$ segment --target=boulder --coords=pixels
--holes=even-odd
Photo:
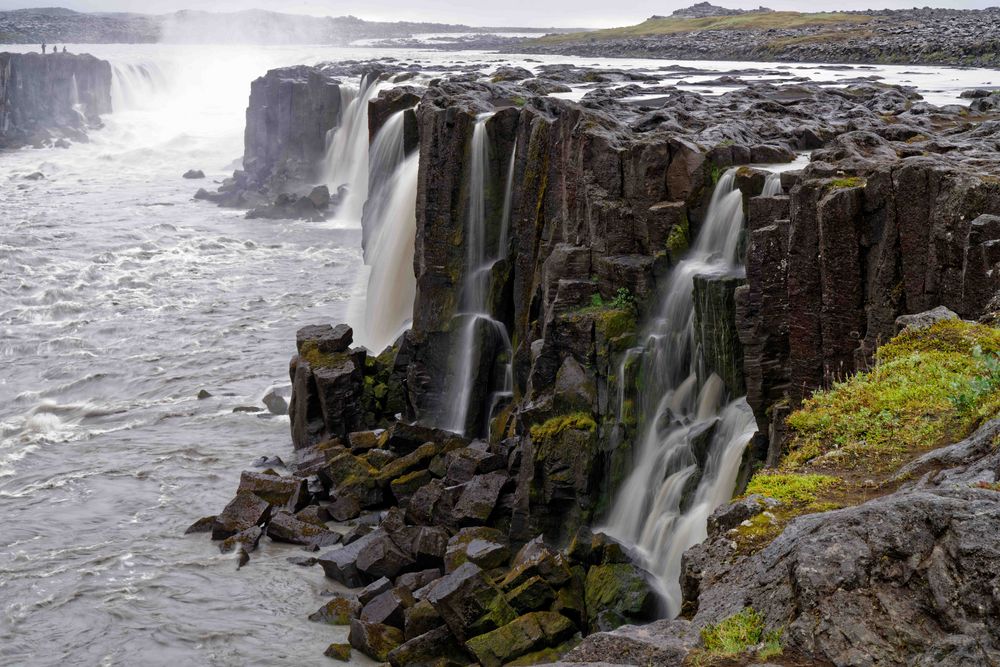
[[[344,662],[349,662],[351,659],[351,645],[343,643],[332,643],[324,652],[324,656]]]
[[[216,515],[212,515],[198,519],[186,529],[184,534],[200,533],[211,532],[213,528],[216,519]]]
[[[896,328],[897,332],[918,330],[927,328],[940,321],[947,320],[954,320],[959,319],[959,316],[951,310],[943,306],[939,306],[935,308],[921,313],[909,315],[903,315],[895,319]]]
[[[396,585],[409,589],[412,593],[428,585],[443,576],[443,572],[440,569],[434,568],[413,572],[401,574],[396,578]]]
[[[383,577],[394,579],[398,574],[415,565],[416,561],[412,556],[401,549],[384,529],[379,528],[364,538],[366,544],[357,552],[356,565],[357,569],[373,579]]]
[[[403,643],[403,634],[401,630],[391,626],[374,623],[368,623],[359,619],[353,619],[351,623],[349,638],[350,645],[378,662],[386,662],[391,651],[395,649]]]
[[[306,546],[319,547],[331,546],[340,542],[342,538],[340,534],[329,530],[322,526],[300,520],[290,513],[282,511],[273,514],[267,528],[267,536],[276,541]]]
[[[313,188],[308,196],[308,199],[315,208],[321,210],[328,208],[330,206],[331,200],[330,191],[326,185],[321,185]]]
[[[501,593],[480,568],[472,563],[464,563],[460,567],[430,585],[425,597],[440,615],[455,636],[462,640],[487,632],[502,626],[513,620],[516,615]]]
[[[256,549],[263,534],[263,530],[258,526],[253,526],[237,533],[223,540],[220,545],[220,551],[223,553],[228,553],[238,549],[247,554]]]
[[[456,521],[465,524],[480,524],[485,523],[492,513],[497,504],[500,493],[507,480],[507,475],[503,473],[492,473],[484,475],[477,475],[465,485],[459,498],[454,506],[453,515]]]
[[[285,398],[276,392],[272,391],[265,395],[262,401],[270,413],[279,416],[284,416],[288,414],[288,403]]]
[[[253,493],[275,507],[291,512],[296,512],[305,507],[309,500],[305,479],[294,477],[282,477],[274,474],[256,473],[244,471],[241,475],[238,493]]]
[[[323,354],[337,354],[348,350],[353,340],[353,330],[347,324],[340,324],[335,327],[327,324],[321,325],[312,325],[300,328],[297,332],[296,337],[297,347],[299,354],[303,354],[313,349]]]
[[[445,570],[450,573],[466,562],[471,562],[485,570],[490,570],[506,564],[510,558],[510,553],[505,536],[499,531],[491,528],[483,527],[471,527],[462,529],[449,539],[444,559]]]
[[[334,521],[343,522],[357,518],[361,513],[361,505],[356,495],[349,494],[338,495],[332,502],[325,506],[326,511]]]
[[[338,595],[326,603],[318,610],[308,617],[310,621],[325,623],[335,625],[349,625],[352,619],[357,618],[361,612],[361,604],[355,599]]]
[[[426,600],[420,600],[405,610],[405,620],[404,637],[409,640],[444,625],[444,621],[430,602]],[[450,630],[445,629],[450,635]]]
[[[623,563],[591,566],[587,573],[585,585],[586,605],[588,612],[590,628],[594,631],[612,630],[631,621],[648,621],[654,619],[658,610],[659,600],[647,574],[634,565]]]
[[[248,491],[241,491],[233,499],[215,519],[212,529],[212,540],[219,540],[224,539],[249,528],[266,524],[271,514],[271,505],[265,500],[255,494]]]
[[[365,605],[379,595],[393,588],[393,584],[388,578],[382,577],[363,588],[358,594],[358,599],[361,604]]]
[[[570,620],[555,612],[543,611],[526,614],[497,629],[466,641],[466,646],[483,667],[499,667],[521,656],[546,647],[556,646],[571,637],[577,630]]]
[[[638,626],[625,626],[616,630],[591,634],[563,657],[564,662],[572,664],[613,661],[617,664],[643,666],[650,665],[682,665],[698,644],[700,639],[696,628],[687,620],[660,620],[648,625]]]
[[[401,586],[391,589],[383,592],[371,599],[362,609],[360,617],[363,621],[370,623],[380,623],[403,629],[405,621],[405,610],[417,604],[410,590]]]
[[[359,588],[370,582],[371,578],[367,576],[357,567],[356,562],[360,553],[372,541],[378,537],[374,532],[362,537],[342,547],[325,552],[318,557],[317,561],[323,569],[326,576],[336,580],[350,588]]]
[[[197,179],[204,179],[206,174],[201,170],[196,170],[192,169],[187,171],[183,174],[183,178],[192,180]]]
[[[407,667],[419,665],[425,665],[437,667],[464,667],[470,664],[469,656],[446,627],[437,627],[417,636],[411,638],[388,654],[388,661],[394,667]]]

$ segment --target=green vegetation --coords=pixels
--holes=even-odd
[[[734,534],[739,553],[751,553],[769,544],[797,516],[858,504],[895,489],[894,475],[901,465],[936,447],[963,439],[972,433],[982,422],[1000,412],[1000,329],[959,320],[945,320],[925,328],[905,331],[879,349],[874,368],[833,385],[830,389],[818,391],[786,419],[791,433],[788,448],[778,470],[758,472],[750,481],[745,495],[757,494],[780,501],[738,527]]]
[[[767,472],[762,472],[752,478],[746,490],[746,495],[759,494],[779,501],[784,504],[811,505],[817,502],[817,494],[840,484],[840,479],[829,475]]]
[[[688,250],[690,246],[690,226],[686,214],[680,223],[674,225],[671,229],[666,242],[666,246],[671,258],[675,263],[680,261],[683,256]]]
[[[563,432],[567,430],[581,430],[593,433],[596,429],[596,423],[590,414],[582,412],[576,412],[551,418],[541,424],[536,424],[530,428],[530,434],[533,441],[540,442],[554,439]]]
[[[859,177],[846,177],[844,178],[838,178],[831,181],[829,185],[831,189],[846,189],[860,187],[865,187],[865,180]]]
[[[753,13],[733,16],[694,18],[655,18],[636,25],[588,32],[544,36],[534,42],[551,44],[578,41],[606,40],[624,38],[667,35],[708,30],[761,30],[854,25],[867,23],[872,19],[867,16],[843,13],[805,13],[786,11],[782,12]]]
[[[710,657],[730,657],[752,652],[762,660],[782,654],[781,630],[767,631],[763,616],[752,608],[748,607],[717,624],[705,627],[701,632],[701,637],[705,650]]]
[[[636,303],[634,297],[626,286],[618,289],[614,298],[611,302],[611,307],[613,308],[622,310],[630,308],[635,308]]]
[[[300,353],[300,356],[305,359],[314,370],[324,368],[330,368],[335,366],[344,361],[348,355],[344,354],[339,354],[325,353],[320,351],[315,341],[307,341],[303,343]]]
[[[843,467],[894,468],[912,455],[967,436],[987,417],[995,414],[1000,405],[1000,329],[956,320],[946,320],[924,329],[904,333],[880,348],[875,368],[834,385],[830,390],[818,391],[787,419],[793,435],[785,466],[794,466],[821,461]]]

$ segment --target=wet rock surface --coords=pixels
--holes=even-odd
[[[112,71],[109,63],[89,55],[54,53],[50,54],[26,53],[22,54],[0,53],[0,148],[14,148],[29,145],[51,145],[55,142],[65,142],[66,138],[76,141],[86,141],[86,131],[101,127],[100,115],[111,113],[111,93]]]
[[[753,558],[735,555],[725,533],[767,509],[765,500],[725,507],[709,521],[710,540],[688,552],[682,582],[688,619],[635,628],[661,614],[655,584],[628,548],[585,527],[603,514],[629,463],[637,428],[635,405],[640,379],[624,353],[635,346],[640,322],[651,315],[662,279],[701,231],[708,198],[722,173],[732,168],[746,217],[746,275],[699,275],[696,320],[726,338],[705,359],[734,393],[745,387],[762,432],[745,462],[774,461],[781,450],[781,414],[809,391],[859,367],[911,315],[944,305],[965,318],[985,314],[994,302],[999,189],[985,173],[1000,165],[989,137],[996,118],[927,104],[908,89],[865,82],[834,90],[813,84],[756,84],[712,98],[666,88],[661,99],[636,101],[598,87],[580,103],[534,95],[516,71],[501,71],[493,82],[467,74],[443,78],[425,89],[415,114],[421,164],[416,213],[416,303],[413,327],[394,345],[378,353],[354,347],[350,328],[323,325],[301,328],[290,370],[293,392],[289,412],[296,459],[281,480],[250,478],[213,524],[216,539],[257,531],[288,542],[309,530],[344,536],[314,556],[325,575],[357,591],[348,610],[352,648],[389,664],[538,664],[558,660],[628,664],[677,664],[700,646],[699,630],[753,605],[771,626],[784,625],[789,649],[823,664],[961,664],[960,659],[995,660],[993,642],[995,607],[986,563],[996,550],[988,528],[995,519],[994,492],[964,482],[996,482],[995,463],[963,449],[968,473],[941,471],[864,506],[796,519],[780,538]],[[466,266],[469,148],[477,121],[489,138],[485,236],[501,251],[488,272],[488,325],[473,328],[476,373],[467,397],[451,394]],[[538,80],[642,81],[636,73],[555,66],[540,69]],[[781,175],[777,194],[760,196],[772,179],[753,162],[789,159],[812,150],[810,166]],[[454,399],[474,405],[462,435],[435,428]],[[907,618],[907,629],[893,630],[892,618]]]

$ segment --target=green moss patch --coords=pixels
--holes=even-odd
[[[864,187],[866,183],[865,180],[859,177],[847,177],[834,179],[829,183],[830,189],[847,189],[859,187]]]
[[[905,331],[879,349],[874,368],[817,392],[786,419],[790,434],[789,449],[777,470],[758,472],[750,481],[745,495],[758,494],[779,501],[737,528],[734,536],[740,553],[751,553],[767,545],[797,516],[858,504],[892,491],[898,484],[894,474],[904,464],[933,449],[965,439],[986,420],[1000,412],[1000,328],[958,320],[944,320],[926,328]]]
[[[307,341],[303,343],[299,356],[305,359],[313,370],[324,368],[332,368],[344,362],[350,355],[346,353],[326,353],[319,351],[316,341]]]
[[[995,413],[1000,404],[1000,330],[988,326],[948,319],[925,329],[902,333],[879,350],[876,366],[870,371],[858,374],[826,391],[818,391],[787,419],[793,434],[785,466],[796,466],[820,461],[842,467],[873,469],[894,469],[913,455],[968,436],[986,417]]]
[[[540,442],[554,439],[567,430],[579,430],[593,433],[596,429],[596,423],[590,413],[578,412],[565,415],[557,416],[549,419],[543,423],[531,427],[530,432],[532,439],[536,442]]]
[[[702,629],[701,637],[705,652],[710,657],[732,657],[747,654],[754,654],[757,658],[764,659],[782,654],[781,629],[768,631],[763,615],[749,607],[715,625],[711,625]]]

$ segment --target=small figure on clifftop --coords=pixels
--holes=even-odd
[[[62,48],[62,53],[66,54],[67,52],[67,48],[64,44],[63,50]]]
[[[46,52],[47,45],[44,43],[42,43],[41,48],[43,54],[47,53]]]

